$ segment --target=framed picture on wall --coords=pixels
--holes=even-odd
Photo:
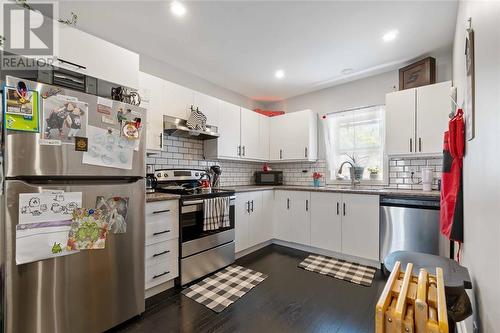
[[[474,31],[470,28],[466,30],[465,56],[466,62],[466,79],[465,102],[465,109],[466,135],[467,140],[472,140],[475,136],[475,73],[474,69],[475,65],[474,54]]]

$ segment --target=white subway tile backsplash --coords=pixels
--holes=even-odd
[[[262,169],[263,162],[253,162],[217,160],[204,160],[203,155],[203,142],[192,139],[172,137],[164,137],[165,152],[149,151],[146,163],[154,165],[155,169],[172,168],[191,168],[204,169],[216,164],[221,166],[223,173],[221,179],[221,186],[249,185],[254,184],[254,172]],[[389,182],[388,186],[392,188],[421,189],[420,179],[421,175],[421,168],[425,166],[434,168],[434,187],[437,187],[437,181],[441,178],[442,158],[438,157],[427,157],[413,156],[411,157],[395,157],[389,159]],[[324,187],[328,172],[326,160],[320,160],[316,162],[276,163],[270,163],[271,169],[283,171],[285,185],[311,186],[313,181],[312,174],[317,171],[323,175],[320,182]],[[413,180],[410,178],[413,171]]]

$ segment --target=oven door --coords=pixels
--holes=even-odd
[[[198,240],[209,237],[212,238],[218,238],[214,235],[221,234],[232,234],[233,236],[229,241],[234,240],[234,214],[235,196],[230,196],[230,226],[225,228],[221,228],[217,230],[205,231],[203,229],[204,220],[203,205],[203,199],[193,200],[181,200],[180,205],[180,225],[181,233],[180,237],[183,244]]]

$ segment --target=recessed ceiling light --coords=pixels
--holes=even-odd
[[[389,42],[395,40],[399,33],[399,31],[397,30],[391,30],[384,34],[383,37],[382,37],[385,42]]]
[[[353,73],[354,71],[354,69],[350,68],[346,68],[342,70],[341,73],[343,75],[348,75]]]
[[[275,73],[275,77],[279,79],[280,79],[284,78],[285,74],[286,73],[282,70],[277,70]]]
[[[173,1],[170,5],[170,9],[173,14],[180,17],[185,15],[186,11],[187,11],[186,8],[181,2],[177,1]]]

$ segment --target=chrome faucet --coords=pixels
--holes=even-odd
[[[340,166],[338,172],[338,174],[342,174],[343,165],[348,164],[351,166],[350,170],[350,174],[351,186],[354,187],[355,185],[360,183],[360,181],[355,179],[355,174],[354,167],[353,163],[352,163],[348,161],[344,161]]]

